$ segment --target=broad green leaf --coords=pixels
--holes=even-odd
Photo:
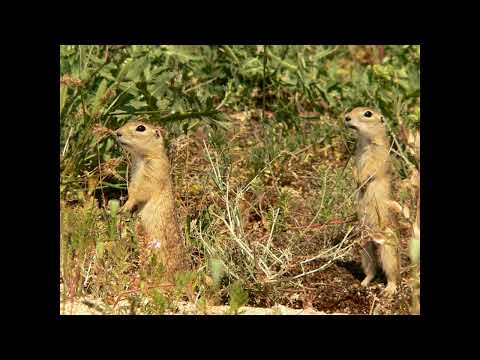
[[[112,64],[108,64],[104,66],[104,67],[100,69],[99,74],[101,76],[109,80],[114,81],[116,80],[114,76],[112,75],[112,71],[116,69],[116,65]]]
[[[135,99],[134,99],[130,101],[129,104],[130,105],[137,110],[143,109],[147,107],[147,103],[144,101],[139,100]]]
[[[248,300],[248,294],[243,288],[241,281],[238,280],[229,286],[229,302],[230,306],[229,310],[231,313],[238,314],[238,309],[239,311],[240,307],[246,304]]]
[[[129,70],[133,62],[133,59],[131,58],[127,58],[122,65],[120,70],[118,74],[117,73],[116,81],[118,82],[122,82]]]
[[[211,272],[214,284],[213,286],[216,288],[220,285],[220,281],[224,273],[224,266],[221,260],[216,258],[211,260]]]
[[[146,59],[144,58],[140,58],[135,60],[134,60],[129,69],[125,77],[130,80],[135,81],[142,81],[141,76],[143,73],[144,67],[145,69]]]

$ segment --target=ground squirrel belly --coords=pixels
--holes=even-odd
[[[358,136],[355,158],[354,173],[358,187],[357,199],[358,203],[357,211],[360,223],[364,226],[363,236],[367,240],[362,242],[362,264],[366,277],[362,282],[362,286],[368,286],[370,282],[375,276],[379,261],[384,271],[387,279],[387,285],[384,292],[387,296],[395,293],[400,274],[399,265],[398,242],[393,230],[394,224],[391,209],[391,165],[389,155],[389,143],[386,133],[383,115],[369,108],[358,107],[346,114],[345,119],[346,126],[355,130]]]
[[[167,280],[172,281],[176,272],[185,269],[186,265],[183,239],[180,234],[175,211],[175,201],[170,169],[170,163],[164,147],[164,140],[160,128],[140,121],[132,121],[127,123],[115,132],[119,143],[132,155],[133,167],[128,189],[128,199],[122,208],[120,212],[129,212],[136,208],[139,214],[140,221],[147,239],[147,244],[158,256],[165,268]]]

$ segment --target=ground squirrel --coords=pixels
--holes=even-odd
[[[128,200],[121,209],[121,213],[130,212],[136,207],[139,214],[140,222],[146,237],[147,243],[153,254],[158,254],[159,259],[165,268],[165,277],[168,282],[174,280],[174,274],[178,271],[186,269],[185,253],[183,241],[178,226],[175,209],[174,193],[170,170],[170,163],[164,147],[164,141],[161,128],[139,121],[132,121],[115,131],[118,142],[132,155],[133,167],[128,189]]]
[[[391,199],[391,166],[389,154],[389,143],[386,133],[383,116],[379,113],[369,108],[363,107],[357,107],[345,115],[346,126],[355,130],[358,136],[353,173],[359,187],[357,195],[358,207],[357,211],[360,223],[365,225],[365,230],[361,236],[367,240],[362,242],[362,265],[366,276],[361,285],[367,287],[376,274],[378,258],[387,278],[387,285],[384,292],[387,296],[395,293],[400,274],[399,263],[398,242],[393,230],[394,222],[391,209],[394,202]]]

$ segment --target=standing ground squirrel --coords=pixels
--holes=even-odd
[[[176,217],[174,194],[170,171],[170,163],[164,147],[164,140],[160,128],[140,121],[132,121],[127,123],[115,132],[118,142],[132,155],[133,169],[128,189],[128,199],[122,208],[120,212],[129,212],[137,208],[143,229],[145,233],[148,246],[152,249],[152,253],[157,254],[159,259],[165,268],[165,273],[167,281],[173,281],[175,272],[187,269],[183,240],[180,234]]]
[[[358,138],[355,156],[354,175],[359,187],[357,196],[359,221],[367,228],[363,234],[368,241],[362,242],[362,264],[366,277],[362,282],[362,286],[368,286],[371,280],[376,276],[378,257],[387,279],[387,285],[384,292],[387,296],[395,293],[400,274],[399,264],[398,241],[393,231],[394,221],[391,210],[392,205],[391,194],[391,166],[389,154],[389,143],[386,134],[383,116],[379,113],[371,109],[363,107],[357,107],[345,115],[346,126],[357,131]]]

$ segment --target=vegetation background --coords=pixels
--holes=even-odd
[[[207,313],[209,306],[225,304],[233,314],[244,305],[272,307],[275,303],[297,308],[311,308],[328,312],[398,314],[411,313],[412,290],[419,291],[419,239],[410,246],[419,195],[420,63],[420,45],[367,46],[275,45],[210,46],[136,45],[61,45],[60,50],[60,95],[61,297],[63,301],[88,297],[100,300],[99,311],[106,313],[138,313],[153,314],[178,311],[178,303],[187,300],[195,305],[196,311]],[[194,268],[190,272],[179,274],[175,291],[166,295],[158,285],[162,277],[161,264],[140,265],[138,244],[133,229],[134,221],[118,217],[117,210],[127,197],[128,160],[109,133],[94,131],[98,127],[116,129],[129,120],[140,117],[165,128],[182,230]],[[362,274],[359,264],[351,155],[355,146],[355,137],[343,125],[343,113],[356,106],[372,106],[385,114],[391,140],[394,169],[394,197],[401,206],[398,233],[402,249],[402,285],[398,296],[391,302],[377,296],[383,286],[381,278],[373,288],[363,289],[359,285]]]

